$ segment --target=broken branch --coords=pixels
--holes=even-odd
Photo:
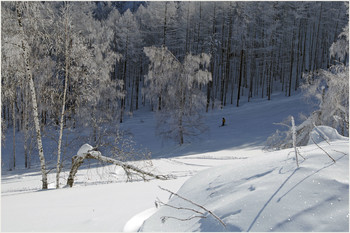
[[[112,158],[107,157],[102,155],[99,151],[89,150],[88,152],[83,154],[84,155],[77,155],[72,157],[72,165],[67,182],[68,187],[72,187],[74,182],[74,178],[78,170],[78,169],[84,161],[86,159],[94,159],[98,160],[102,162],[109,163],[122,167],[127,173],[131,173],[129,172],[132,171],[136,172],[136,174],[140,175],[145,180],[146,180],[146,176],[152,177],[156,179],[165,180],[169,179],[169,177],[165,175],[157,175],[143,170],[137,167],[120,161]]]

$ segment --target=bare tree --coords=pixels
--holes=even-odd
[[[146,80],[150,83],[145,91],[151,101],[155,101],[160,95],[162,100],[162,107],[158,112],[158,124],[161,134],[167,137],[173,137],[177,139],[181,145],[184,143],[184,135],[196,135],[202,131],[201,122],[200,108],[205,106],[206,100],[204,94],[199,90],[199,86],[207,84],[212,78],[211,74],[206,68],[210,61],[210,56],[204,53],[197,55],[188,54],[182,64],[166,47],[158,48],[154,47],[145,47],[144,50],[151,62]]]

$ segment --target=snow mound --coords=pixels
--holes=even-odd
[[[83,156],[90,151],[93,150],[93,147],[90,145],[86,143],[87,144],[82,145],[78,151],[77,154],[77,156]]]
[[[308,144],[309,145],[310,145],[314,144],[313,139],[317,144],[326,141],[331,142],[329,141],[342,140],[349,140],[349,138],[341,136],[337,131],[337,130],[331,127],[327,126],[316,126],[312,131],[310,134],[310,138]]]
[[[305,156],[306,160],[300,161],[300,168],[296,167],[294,157],[288,155],[292,150],[290,149],[267,153],[262,153],[247,164],[247,160],[235,161],[227,165],[214,167],[200,172],[186,181],[177,194],[202,206],[214,213],[225,223],[226,227],[202,209],[176,196],[172,197],[167,204],[170,205],[160,207],[158,211],[144,222],[140,230],[146,232],[196,232],[200,231],[207,232],[216,232],[255,231],[262,232],[275,231],[279,232],[338,231],[349,231],[349,144],[342,141],[333,141],[330,145],[326,144],[322,146],[335,158],[336,164],[329,160],[314,144],[300,148],[300,152]],[[204,212],[202,216],[196,212],[188,209]],[[168,206],[181,207],[179,210]],[[334,139],[331,134],[327,134],[328,137]]]

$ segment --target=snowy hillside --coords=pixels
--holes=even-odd
[[[4,1],[1,5],[1,208],[1,231],[70,232],[200,231],[349,231],[349,3],[338,1],[299,2],[269,1],[170,1],[128,2]]]
[[[316,145],[310,145],[301,149],[301,153],[306,158],[297,169],[292,149],[269,153],[258,152],[257,156],[248,161],[232,161],[225,165],[216,167],[203,171],[186,181],[178,192],[179,195],[203,206],[217,215],[226,225],[225,226],[207,212],[178,197],[173,196],[168,203],[144,223],[142,230],[147,231],[239,231],[258,231],[262,232],[271,231],[349,231],[349,172],[348,139],[333,141],[330,146],[325,142],[319,144],[335,158],[336,163],[332,162],[322,150],[318,149]],[[179,210],[168,206],[193,209],[197,211],[204,211],[203,216],[190,210]]]
[[[125,183],[125,174],[120,167],[109,165],[100,165],[88,162],[78,171],[73,188],[55,189],[55,173],[48,173],[49,190],[41,192],[41,175],[37,167],[12,171],[2,170],[1,201],[1,231],[8,231],[120,231],[137,231],[146,218],[142,231],[348,231],[349,174],[348,139],[326,132],[330,144],[316,140],[323,149],[336,159],[336,163],[332,162],[324,152],[315,145],[309,145],[299,150],[306,160],[300,159],[300,168],[297,170],[292,149],[274,152],[262,151],[266,138],[279,127],[273,123],[281,121],[289,115],[297,116],[301,112],[306,114],[310,111],[299,94],[291,98],[283,97],[269,101],[256,99],[250,103],[243,103],[239,108],[233,107],[211,112],[206,115],[208,130],[197,138],[180,146],[171,141],[162,140],[154,134],[155,120],[151,112],[137,112],[131,117],[125,119],[122,128],[130,133],[138,144],[147,147],[152,153],[152,161],[137,161],[132,163],[144,167],[153,164],[146,169],[159,174],[171,174],[177,178],[164,181],[155,180]],[[162,224],[161,216],[185,218],[191,217],[191,212],[174,209],[164,206],[156,210],[155,203],[156,199],[167,204],[170,194],[157,186],[170,190],[203,206],[218,216],[226,224],[226,228],[208,214],[204,213],[205,218],[195,218],[190,221],[180,221],[169,218]],[[173,195],[168,204],[185,206],[189,205]],[[62,182],[66,182],[68,175],[68,168],[62,172]],[[221,117],[226,117],[227,125],[219,128]],[[6,147],[2,149],[2,157],[11,152],[11,148]],[[83,144],[75,145],[75,155]]]

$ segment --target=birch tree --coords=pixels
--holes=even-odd
[[[70,40],[69,35],[70,28],[69,27],[70,22],[69,21],[69,6],[67,2],[65,2],[64,5],[64,27],[65,35],[64,33],[65,55],[65,66],[64,71],[65,75],[64,80],[64,85],[62,101],[62,108],[60,116],[60,121],[59,126],[60,128],[59,133],[58,146],[57,155],[56,176],[56,188],[59,188],[60,186],[59,180],[60,176],[60,172],[62,167],[61,164],[61,152],[64,122],[66,99],[68,85],[69,69],[70,64],[69,51]]]
[[[17,130],[24,130],[24,143],[25,167],[30,168],[30,157],[31,145],[29,145],[29,138],[31,139],[31,127],[29,123],[29,118],[30,110],[28,88],[28,81],[25,77],[25,69],[23,59],[23,51],[21,45],[21,38],[19,33],[17,16],[14,3],[2,3],[1,16],[2,37],[1,50],[1,87],[2,125],[1,123],[2,133],[3,147],[6,141],[5,137],[7,129],[12,125],[13,135],[12,141],[13,153],[13,157],[9,166],[10,169],[14,168],[16,147],[19,145],[15,142],[16,126],[17,124]],[[12,123],[11,121],[10,112],[12,112]]]
[[[21,37],[21,45],[23,52],[23,59],[25,66],[27,79],[29,84],[31,98],[32,100],[33,116],[35,127],[37,143],[40,161],[41,166],[42,182],[42,189],[47,189],[48,187],[47,175],[46,166],[43,148],[41,132],[38,114],[38,105],[36,97],[36,92],[34,84],[30,62],[29,52],[31,48],[30,47],[26,39],[26,35],[23,27],[23,15],[24,5],[19,2],[16,2],[16,10],[19,30]]]
[[[116,116],[117,108],[117,103],[116,99],[122,95],[117,90],[120,83],[116,80],[111,80],[110,75],[113,67],[114,61],[120,57],[110,46],[113,38],[113,33],[109,24],[105,25],[92,17],[92,13],[93,5],[89,3],[84,4],[70,3],[64,3],[61,19],[64,37],[62,39],[63,64],[64,76],[64,82],[62,100],[62,108],[60,118],[60,126],[58,144],[56,187],[59,188],[59,177],[62,165],[60,161],[62,139],[65,113],[66,112],[65,105],[73,107],[73,113],[78,112],[72,117],[82,117],[85,121],[93,130],[93,138],[96,143],[100,129],[100,124],[111,120]],[[71,90],[70,102],[73,106],[67,102],[67,94],[68,89],[76,91],[76,95]],[[87,119],[86,116],[92,116]]]

